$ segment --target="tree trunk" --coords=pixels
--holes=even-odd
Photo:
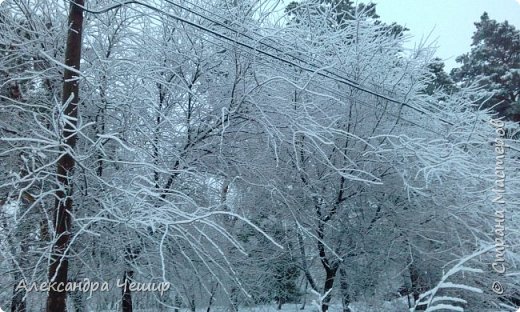
[[[330,302],[332,297],[330,292],[333,287],[336,274],[339,267],[339,263],[335,261],[330,261],[326,254],[325,245],[323,242],[325,235],[325,224],[329,217],[323,217],[320,209],[319,205],[316,205],[316,211],[319,222],[318,224],[317,233],[318,238],[317,245],[321,262],[326,274],[325,279],[323,290],[323,294],[327,294],[322,302],[322,312],[327,312],[329,307]]]
[[[125,260],[126,269],[123,274],[123,284],[124,286],[122,290],[122,301],[121,305],[122,309],[122,312],[133,312],[132,292],[131,294],[130,284],[134,276],[134,272],[132,269],[133,262],[136,258],[140,252],[140,249],[135,249],[130,246],[126,246],[124,258]]]
[[[51,288],[48,294],[46,312],[66,312],[66,294],[65,288],[68,272],[68,262],[66,251],[69,245],[72,207],[73,207],[71,178],[75,164],[75,160],[69,152],[75,148],[77,137],[75,133],[77,122],[79,95],[79,75],[70,69],[80,70],[80,66],[82,42],[83,10],[84,0],[71,0],[68,23],[69,27],[65,52],[65,64],[69,67],[64,69],[64,75],[62,103],[66,105],[63,112],[65,119],[62,138],[69,151],[64,150],[57,164],[57,176],[58,186],[54,210],[54,219],[56,239],[52,249],[52,256],[48,274],[49,281],[58,287]]]
[[[418,273],[413,264],[412,263],[409,267],[409,270],[411,282],[411,288],[414,300],[414,303],[416,303],[419,298],[420,293],[419,288],[419,277]]]
[[[17,291],[16,289],[19,283],[23,278],[22,274],[18,271],[17,270],[14,274],[15,279],[15,283],[13,286],[13,297],[11,303],[11,312],[26,312],[26,302],[24,296],[25,298],[26,293],[25,289],[20,289]]]
[[[133,310],[131,291],[129,285],[133,277],[133,271],[129,270],[124,272],[123,282],[124,286],[122,290],[122,312],[132,312]]]
[[[238,312],[238,289],[234,286],[233,286],[230,292],[230,299],[229,297],[230,303],[229,308],[229,312]]]
[[[210,312],[211,311],[211,307],[213,303],[215,293],[217,289],[219,284],[217,283],[212,287],[210,292],[210,296],[207,309],[206,312]]]
[[[423,289],[421,285],[421,283],[419,273],[417,269],[414,265],[414,264],[409,265],[409,270],[411,282],[411,289],[413,296],[414,301],[414,305],[416,305],[419,299],[420,294]],[[422,311],[426,310],[427,305],[423,304],[425,305],[417,305],[416,311]]]
[[[191,312],[195,312],[196,311],[195,298],[195,294],[192,294],[192,298],[189,301],[190,310]]]
[[[337,267],[325,267],[326,273],[326,277],[324,285],[323,293],[325,294],[328,292],[333,288],[335,276],[336,275]],[[329,307],[329,304],[332,297],[330,292],[324,299],[322,303],[322,312],[327,312]]]
[[[282,298],[278,298],[278,303],[277,310],[281,310],[283,303],[283,302]]]

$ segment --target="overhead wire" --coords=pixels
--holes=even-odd
[[[145,7],[160,14],[162,14],[203,31],[225,40],[269,57],[311,73],[339,82],[364,92],[386,100],[409,108],[425,115],[429,115],[428,112],[418,108],[406,102],[400,101],[388,96],[379,93],[357,83],[336,74],[336,78],[330,76],[330,74],[324,73],[324,69],[320,68],[315,69],[307,67],[264,50],[250,45],[239,40],[235,39],[204,26],[174,14],[165,11],[152,5],[135,0],[128,0],[100,10],[92,10],[81,5],[82,9],[91,14],[98,14],[107,12],[110,10],[130,4],[137,4]],[[193,14],[197,14],[203,18],[200,13],[195,13],[191,10],[179,5],[175,5]],[[447,124],[452,125],[454,124],[441,118],[436,118]],[[303,61],[301,61],[307,65],[313,66],[313,65]],[[236,30],[233,30],[236,34],[242,34]]]
[[[187,11],[206,20],[225,28],[249,39],[264,45],[271,49],[304,63],[308,64],[327,73],[334,75],[338,78],[348,80],[359,85],[360,83],[354,80],[355,78],[348,79],[344,77],[352,76],[341,69],[335,69],[344,76],[339,75],[335,72],[325,68],[310,61],[294,55],[277,47],[266,43],[264,40],[269,40],[273,44],[280,44],[280,42],[276,41],[269,37],[267,37],[253,29],[245,27],[241,24],[236,22],[216,13],[216,11],[222,11],[216,7],[211,5],[207,5],[212,8],[209,10],[197,4],[187,0],[183,0],[183,3],[186,3],[207,13],[215,16],[223,21],[223,23],[218,21],[219,20],[212,19],[198,12],[196,12],[176,3],[171,0],[162,0],[167,3]],[[395,91],[386,89],[373,82],[368,82],[369,85],[380,88],[388,94],[395,94]],[[246,32],[240,32],[235,29],[225,24],[236,25]],[[259,39],[250,36],[247,32],[250,32],[260,37]],[[441,121],[453,126],[452,122],[448,122],[440,118]],[[430,110],[425,108],[425,112],[436,114]],[[441,110],[437,108],[437,110]]]
[[[303,60],[302,58],[293,55],[274,46],[267,44],[262,40],[270,40],[273,44],[277,44],[281,43],[252,30],[247,28],[241,25],[218,14],[192,2],[185,0],[182,2],[187,3],[199,9],[215,16],[223,20],[224,23],[211,19],[201,13],[195,12],[184,7],[169,0],[162,0],[168,3],[188,11],[191,13],[225,28],[254,41],[262,44],[278,52],[291,57],[297,60],[311,65],[317,68],[323,68],[323,66],[319,66],[310,62],[309,60]],[[327,69],[323,69],[323,71],[336,76],[340,78],[348,80],[353,83],[358,84],[360,83],[356,81],[355,82],[355,78],[348,79],[344,77],[345,76],[351,76],[343,70],[336,70],[341,72],[344,76],[339,76],[338,74]],[[244,29],[245,31],[250,32],[261,37],[260,39],[254,38],[246,33],[240,33],[236,30],[225,24],[225,23],[229,23],[232,25],[236,25]],[[370,82],[368,83],[373,86],[378,86],[374,83]],[[219,10],[215,7],[211,6],[212,9]],[[386,90],[390,94],[395,92]]]
[[[307,87],[297,86],[300,88],[305,89],[310,92],[316,94],[320,89],[325,91],[329,94],[334,96],[333,99],[337,101],[344,102],[345,97],[355,102],[369,106],[375,109],[379,109],[377,106],[369,101],[364,101],[353,96],[346,96],[338,91],[339,90],[332,89],[322,84],[312,84],[313,80],[309,77],[306,82],[302,83]],[[404,117],[400,114],[396,114],[386,110],[386,114],[413,125],[437,135],[444,136],[444,134],[419,124]],[[301,76],[294,73],[289,73],[286,71],[282,71],[286,76],[292,79],[293,84],[297,85],[296,81],[301,80]],[[204,36],[194,34],[200,39],[216,46],[220,45]],[[265,62],[261,65],[278,71],[279,73],[281,69],[268,62]],[[244,49],[240,47],[236,47],[243,52],[255,56],[253,52],[248,49]],[[227,44],[226,40],[217,37],[213,39],[219,41]],[[149,18],[160,21],[158,17],[149,16]],[[318,91],[310,89],[311,85],[314,88],[318,89]]]
[[[202,18],[234,32],[239,35],[260,43],[278,52],[291,57],[307,65],[315,67],[315,69],[306,69],[300,66],[295,65],[307,71],[312,72],[322,76],[321,71],[336,76],[337,80],[329,76],[324,76],[326,77],[351,86],[360,90],[392,102],[406,106],[423,114],[432,113],[432,112],[419,109],[406,103],[386,96],[369,89],[355,81],[340,75],[325,68],[311,63],[296,56],[289,54],[282,50],[276,47],[274,47],[245,33],[240,32],[223,23],[210,18],[200,13],[194,11],[181,5],[177,4],[170,0],[162,0],[170,4]],[[189,3],[209,13],[212,13],[210,11],[185,0],[184,2]],[[227,19],[223,18],[225,22],[237,24]],[[448,124],[453,125],[453,124],[440,118],[440,120]],[[393,91],[384,90],[391,94]]]

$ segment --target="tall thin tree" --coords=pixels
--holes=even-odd
[[[68,267],[67,250],[70,238],[71,216],[73,206],[71,178],[75,164],[75,160],[72,154],[77,141],[76,130],[79,100],[79,77],[82,43],[83,13],[84,0],[71,0],[70,5],[68,21],[69,26],[65,51],[65,63],[62,100],[64,105],[63,118],[64,123],[62,133],[63,146],[62,153],[57,164],[57,178],[58,186],[56,192],[56,198],[54,210],[55,241],[53,246],[52,257],[48,273],[50,282],[54,282],[55,287],[50,288],[47,299],[47,312],[66,312],[66,299],[67,293],[64,287],[67,281]]]

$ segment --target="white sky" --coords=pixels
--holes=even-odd
[[[413,47],[415,42],[420,41],[421,36],[427,36],[433,30],[429,42],[435,41],[438,47],[437,55],[445,60],[447,72],[454,67],[458,67],[455,58],[460,55],[470,51],[471,37],[475,29],[474,22],[478,21],[484,11],[488,12],[490,18],[502,22],[506,20],[520,30],[520,0],[371,0],[377,4],[376,11],[381,16],[381,20],[388,23],[396,22],[409,28],[411,34],[415,36],[409,47]]]

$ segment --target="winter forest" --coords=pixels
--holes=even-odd
[[[401,24],[384,22],[373,3],[344,0],[301,0],[297,2],[266,0],[6,0],[0,3],[0,311],[23,312],[133,312],[277,312],[408,312],[423,311],[516,312],[520,306],[520,30],[484,12],[474,24],[471,48],[457,59],[458,67],[447,71],[433,44],[425,40],[409,49],[410,30]]]

